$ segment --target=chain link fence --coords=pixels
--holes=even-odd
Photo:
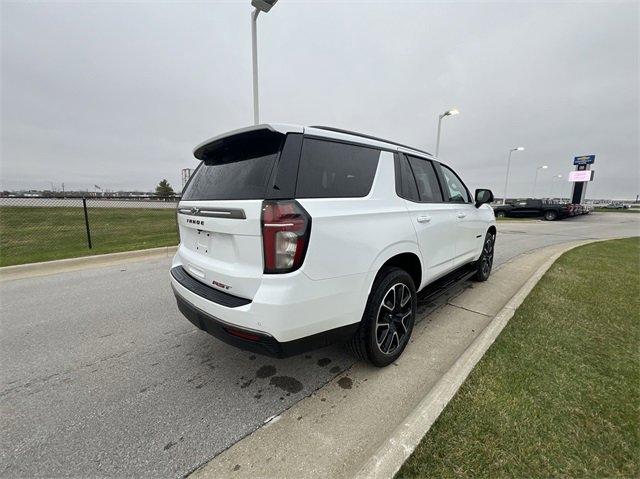
[[[158,199],[107,197],[74,198],[12,197],[1,197],[0,202],[0,266],[28,263],[94,254],[150,248],[177,244],[176,208],[179,198]]]

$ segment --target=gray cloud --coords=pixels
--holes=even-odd
[[[308,3],[282,0],[270,13],[259,18],[261,121],[332,125],[379,135],[433,151],[438,113],[457,105],[462,114],[444,120],[441,157],[463,175],[470,187],[488,186],[501,195],[508,147],[523,144],[527,149],[513,157],[510,192],[529,196],[536,165],[550,165],[539,177],[538,194],[549,194],[553,174],[568,174],[573,156],[596,153],[596,176],[587,196],[633,198],[639,191],[639,126],[638,3],[495,3],[361,2]],[[194,166],[192,146],[215,134],[251,123],[249,0],[231,3],[2,3],[2,157],[0,179],[2,188],[48,187],[50,181],[72,188],[90,188],[94,183],[110,189],[152,188],[162,176],[178,185],[180,168]]]

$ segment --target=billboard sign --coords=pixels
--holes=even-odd
[[[582,156],[574,157],[574,161],[573,164],[576,165],[580,165],[593,164],[595,161],[595,155],[586,155]]]
[[[571,171],[568,176],[568,181],[573,182],[587,182],[593,180],[594,172],[593,170],[582,170],[580,171]]]

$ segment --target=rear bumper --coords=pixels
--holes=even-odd
[[[336,342],[349,339],[357,329],[358,323],[337,328],[295,340],[284,342],[280,342],[268,333],[242,327],[228,323],[201,310],[183,298],[174,288],[174,292],[180,312],[195,326],[228,344],[246,350],[280,358],[288,357],[326,346]]]
[[[300,270],[291,273],[278,275],[264,275],[256,292],[250,300],[228,294],[192,277],[185,272],[185,277],[173,273],[183,271],[181,257],[176,254],[170,275],[171,283],[181,311],[196,326],[230,344],[262,353],[283,357],[326,345],[333,342],[349,338],[358,327],[366,302],[368,292],[365,287],[366,278],[364,274],[320,280],[312,280]]]

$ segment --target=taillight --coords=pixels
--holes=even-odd
[[[262,214],[262,226],[264,261],[264,273],[287,273],[298,269],[303,263],[309,239],[311,226],[311,218],[305,210],[295,201],[272,201],[264,200]]]

